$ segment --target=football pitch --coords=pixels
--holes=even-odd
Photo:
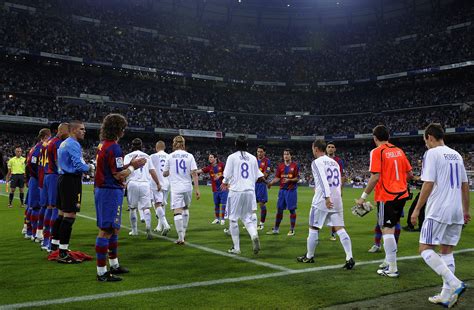
[[[432,294],[437,293],[442,281],[422,260],[417,251],[419,234],[402,231],[398,250],[400,278],[394,279],[377,276],[376,271],[384,256],[383,252],[371,254],[367,251],[373,243],[373,231],[376,221],[376,213],[372,212],[363,218],[352,215],[350,209],[362,189],[343,189],[346,228],[351,238],[356,265],[354,270],[347,271],[341,268],[346,259],[340,241],[329,241],[330,229],[324,228],[320,233],[320,241],[316,251],[314,264],[303,264],[296,262],[296,257],[305,254],[309,208],[313,190],[304,186],[298,189],[298,211],[295,236],[286,236],[289,229],[289,212],[285,211],[279,235],[264,235],[274,225],[277,187],[269,192],[268,214],[265,229],[259,232],[262,251],[257,255],[253,255],[250,239],[240,223],[242,255],[236,256],[226,253],[232,243],[230,238],[223,233],[224,226],[210,224],[214,216],[211,188],[201,186],[202,198],[198,201],[194,198],[190,211],[190,221],[185,246],[175,245],[176,232],[173,226],[167,238],[157,235],[153,240],[145,240],[143,223],[138,224],[142,232],[139,236],[128,236],[129,220],[125,205],[122,220],[123,228],[119,237],[119,258],[121,265],[130,269],[130,273],[123,276],[123,281],[115,283],[100,283],[96,281],[95,250],[96,229],[92,187],[84,185],[82,210],[73,227],[70,248],[91,254],[94,260],[75,265],[65,265],[47,261],[45,252],[40,251],[39,245],[23,238],[21,233],[24,209],[19,207],[19,201],[15,198],[13,210],[7,208],[7,195],[3,192],[0,197],[0,309],[26,307],[67,308],[171,308],[284,309],[321,308],[403,292],[433,287]],[[474,280],[474,229],[472,223],[465,228],[455,256],[457,277],[464,280]],[[420,295],[419,306],[429,308],[428,295]],[[169,223],[174,223],[169,208],[166,212]],[[402,218],[402,226],[406,225],[406,218]],[[407,213],[411,202],[404,207]],[[474,300],[465,300],[471,305]],[[474,198],[471,192],[471,203]]]

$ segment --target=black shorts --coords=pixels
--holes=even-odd
[[[65,174],[59,176],[58,181],[58,187],[57,208],[62,211],[67,213],[72,212],[79,212],[81,207],[82,189],[82,184],[81,175]]]
[[[20,188],[24,188],[25,184],[25,178],[23,174],[14,174],[11,176],[10,183],[10,188],[14,189],[14,188],[18,187]]]
[[[402,215],[404,206],[407,199],[396,200],[383,202],[377,202],[378,216],[378,222],[379,226],[383,227],[392,228],[399,222]]]

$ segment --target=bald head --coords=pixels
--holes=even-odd
[[[69,123],[61,123],[58,127],[58,131],[57,135],[60,139],[64,140],[65,139],[69,136]]]
[[[155,148],[157,152],[162,151],[164,151],[166,147],[165,143],[163,143],[165,142],[161,140],[157,142],[155,146]]]

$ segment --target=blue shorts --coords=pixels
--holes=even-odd
[[[96,216],[97,222],[97,227],[102,229],[106,229],[111,228],[120,229],[121,225],[121,220],[123,199],[124,193],[123,189],[96,188],[94,191],[95,197]]]
[[[44,176],[44,180],[43,189],[45,189],[46,197],[46,205],[49,206],[56,206],[57,198],[58,179],[59,175],[57,174],[47,174]]]
[[[40,206],[42,207],[46,207],[47,203],[47,199],[46,186],[44,184],[44,180],[43,183],[43,187],[41,188],[39,188],[40,194]]]
[[[260,183],[256,183],[255,188],[256,197],[256,201],[259,202],[266,203],[268,200],[268,195],[267,184],[262,182],[258,182]]]
[[[228,191],[224,191],[220,192],[213,192],[214,204],[217,205],[221,205],[219,204],[226,205],[228,193]]]
[[[28,184],[28,191],[27,196],[26,203],[30,208],[35,209],[39,209],[40,207],[40,190],[38,186],[38,181],[35,177],[30,177]]]
[[[284,210],[288,209],[289,210],[293,210],[297,209],[297,191],[296,189],[290,190],[284,190],[280,189],[278,196],[277,207],[278,210]]]

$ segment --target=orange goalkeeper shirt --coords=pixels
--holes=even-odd
[[[375,187],[375,201],[391,201],[396,199],[400,199],[408,197],[407,184],[407,173],[411,171],[412,168],[404,152],[399,148],[389,143],[383,144],[371,151],[370,156],[370,173],[379,173],[380,177]]]

